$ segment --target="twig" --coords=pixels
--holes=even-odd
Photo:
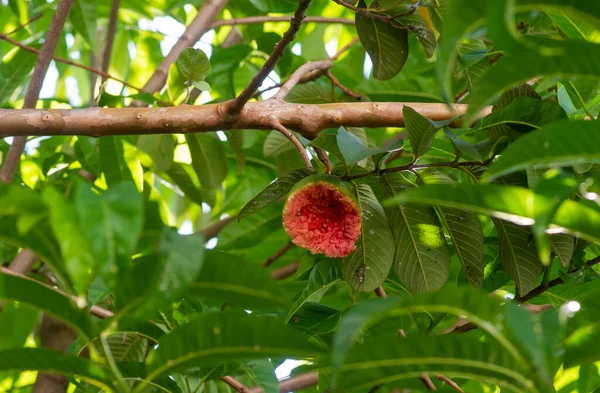
[[[234,378],[230,376],[224,376],[220,378],[220,379],[235,390],[240,393],[243,393],[248,392],[248,388],[240,382],[238,381]]]
[[[328,155],[327,156],[327,152],[323,149],[319,147],[313,146],[313,150],[314,149],[317,156],[321,162],[325,165],[327,173],[331,173],[333,169],[333,167]]]
[[[13,34],[16,32],[26,27],[43,16],[45,14],[41,13],[37,15],[28,20],[27,22],[21,25],[9,32],[4,34],[9,35]]]
[[[326,70],[325,74],[331,81],[333,86],[336,86],[342,90],[343,92],[357,100],[361,100],[361,96],[347,87],[341,84],[337,78],[332,74],[330,70]]]
[[[437,378],[443,381],[451,387],[455,389],[457,391],[461,393],[465,393],[456,383],[449,378],[443,375],[439,374],[435,376],[437,377]]]
[[[304,18],[307,9],[312,0],[300,0],[299,5],[294,14],[291,20],[289,29],[285,32],[281,40],[275,46],[271,54],[259,72],[255,75],[250,83],[242,92],[231,104],[228,109],[228,112],[233,115],[237,115],[260,86],[268,75],[274,68],[288,46],[295,38],[296,34],[300,27]]]
[[[30,109],[35,108],[43,82],[57,45],[62,33],[63,27],[74,0],[60,0],[54,13],[50,25],[46,34],[44,43],[36,62],[27,90],[24,100],[24,109]],[[21,154],[23,153],[28,136],[21,136],[14,139],[1,168],[0,173],[0,183],[10,183],[19,165]]]
[[[37,259],[37,255],[32,251],[27,249],[22,249],[17,255],[11,263],[8,269],[16,273],[25,274],[30,271],[32,267],[35,263]]]
[[[368,17],[379,20],[399,29],[408,29],[408,27],[396,24],[393,19],[403,16],[413,14],[416,10],[417,6],[413,5],[408,5],[408,11],[395,15],[391,16],[379,14],[371,11],[367,8],[361,8],[345,2],[344,0],[333,0],[335,3],[353,11],[360,15]]]
[[[271,121],[271,127],[285,136],[291,142],[292,142],[299,152],[303,160],[306,168],[313,170],[313,167],[305,147],[301,143],[295,135],[286,128],[276,119]]]
[[[285,244],[282,248],[268,258],[263,265],[263,267],[267,267],[277,260],[295,246],[293,242],[289,240],[289,242]]]
[[[381,298],[387,298],[387,294],[386,294],[384,289],[383,286],[379,285],[375,290],[376,295]]]
[[[63,58],[56,56],[55,55],[52,59],[57,62],[63,63],[69,65],[86,70],[92,73],[102,76],[103,78],[110,79],[114,80],[128,87],[132,88],[141,92],[141,88],[135,86],[125,81],[100,70]],[[12,44],[30,52],[35,54],[40,55],[41,51],[37,49],[30,46],[24,44],[9,37],[5,34],[0,34],[0,39],[4,40]]]
[[[117,27],[118,20],[118,16],[120,5],[120,0],[113,0],[110,15],[108,28],[106,38],[106,43],[103,52],[103,56],[101,68],[102,72],[107,73],[109,68],[112,49]],[[106,81],[107,77],[103,75],[102,78],[102,84]]]
[[[210,26],[224,7],[228,0],[207,0],[199,10],[195,18],[186,29],[184,33],[170,51],[164,58],[153,74],[141,90],[144,92],[155,93],[163,87],[167,78],[169,68],[177,59],[179,55],[185,48],[193,46],[201,37],[205,33],[210,29]]]
[[[310,373],[303,374],[280,381],[279,388],[280,393],[294,392],[318,385],[319,372],[308,372]],[[259,387],[254,387],[250,389],[249,388],[248,393],[263,393],[263,390]]]
[[[290,16],[250,16],[252,17],[236,18],[215,21],[210,27],[210,29],[215,29],[223,26],[257,24],[261,24],[267,22],[290,22]],[[322,23],[337,24],[354,25],[356,21],[346,18],[335,18],[316,16],[307,16],[302,23]]]
[[[14,272],[9,269],[4,267],[0,267],[0,271],[4,274],[10,275],[35,282],[57,292],[62,295],[71,298],[73,302],[77,302],[78,298],[74,296],[70,296],[62,290],[55,288],[44,283],[40,282],[22,274]],[[111,311],[94,305],[90,307],[90,313],[95,316],[102,319],[109,318],[115,314]]]
[[[282,280],[291,276],[295,274],[299,268],[300,262],[295,262],[291,264],[275,270],[271,271],[271,275],[274,280]]]
[[[282,100],[287,96],[294,86],[298,84],[304,75],[312,72],[325,71],[333,66],[333,62],[330,58],[325,60],[315,61],[310,61],[306,63],[299,67],[281,87],[279,91],[272,98]]]
[[[224,228],[229,224],[237,219],[237,216],[229,216],[231,217],[224,218],[209,225],[202,230],[200,232],[205,240],[208,240],[217,236],[223,228]]]
[[[423,383],[427,390],[431,391],[435,391],[437,390],[430,377],[426,374],[422,374],[419,378]]]
[[[359,37],[358,36],[356,37],[346,45],[339,50],[336,54],[329,59],[333,61],[337,60],[342,54],[343,54],[347,51],[359,41]]]
[[[556,286],[564,283],[563,279],[559,277],[553,280],[549,281],[546,285],[543,283],[529,292],[525,295],[515,300],[519,302],[525,302],[539,296],[550,289]],[[600,256],[592,259],[586,262],[586,265],[590,267],[600,263]]]

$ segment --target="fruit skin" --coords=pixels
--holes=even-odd
[[[322,254],[335,258],[349,256],[356,248],[355,244],[361,234],[362,219],[359,204],[352,186],[333,176],[318,174],[306,178],[297,183],[290,192],[285,204],[283,212],[283,227],[291,238],[293,243],[310,251],[314,254]]]

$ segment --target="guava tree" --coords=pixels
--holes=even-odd
[[[0,391],[25,393],[142,392],[369,392],[578,393],[600,392],[600,121],[600,2],[593,0],[111,0],[1,0],[0,9],[0,153]]]

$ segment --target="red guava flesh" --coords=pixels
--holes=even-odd
[[[343,193],[332,184],[325,182],[313,182],[293,192],[288,198],[283,214],[283,226],[294,244],[307,249],[314,254],[323,254],[333,258],[349,256],[356,248],[355,244],[361,234],[361,219],[360,210],[355,201],[349,196]]]

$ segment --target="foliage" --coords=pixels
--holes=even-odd
[[[96,138],[56,134],[51,137],[30,137],[14,181],[0,186],[0,391],[34,393],[35,371],[66,375],[70,392],[229,392],[241,389],[230,380],[271,393],[278,391],[276,371],[288,358],[301,361],[292,376],[318,371],[320,378],[302,387],[311,392],[453,392],[456,384],[465,392],[600,393],[600,66],[600,2],[589,0],[312,0],[304,23],[255,98],[264,102],[273,92],[270,86],[287,80],[304,63],[325,59],[343,49],[329,69],[294,86],[286,100],[302,106],[335,104],[341,112],[360,102],[406,103],[395,115],[405,127],[341,127],[319,130],[318,135],[291,130],[318,172],[330,171],[354,193],[362,215],[361,235],[352,254],[333,260],[292,245],[281,225],[283,202],[294,185],[314,172],[305,166],[294,144],[280,132],[244,129],[196,133],[179,127],[173,134],[124,135]],[[110,78],[105,86],[86,70],[55,60],[45,81],[37,108],[125,107],[139,101],[154,107],[178,106],[182,113],[200,105],[234,99],[259,72],[290,25],[287,18],[298,8],[297,0],[229,0],[216,19],[239,19],[234,30],[231,23],[212,29],[164,69],[166,89],[146,94]],[[123,1],[107,74],[141,88],[202,6],[211,3],[171,0]],[[20,110],[37,55],[14,46],[7,38],[40,49],[58,1],[0,1],[0,107]],[[110,1],[76,0],[54,55],[99,69],[111,10]],[[41,314],[53,316],[77,335],[67,348],[45,348],[39,334]],[[446,116],[418,109],[425,104],[469,104],[465,116]],[[25,274],[10,273],[9,266],[26,248],[38,258]],[[247,24],[238,18],[282,15],[287,19]],[[11,139],[0,141],[0,155],[5,161]],[[319,17],[340,18],[346,22],[316,21]],[[364,113],[365,124],[378,122]],[[360,42],[343,50],[357,35]]]

